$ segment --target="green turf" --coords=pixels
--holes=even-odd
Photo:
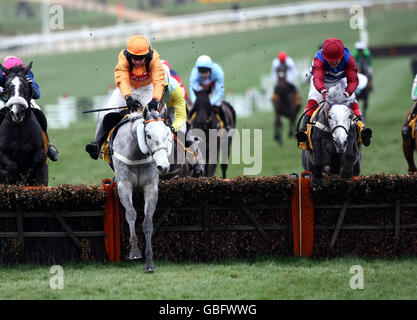
[[[0,266],[0,299],[155,299],[309,299],[417,299],[416,287],[417,279],[416,265],[417,258],[379,259],[370,259],[347,257],[320,261],[307,259],[263,257],[251,261],[227,260],[216,263],[176,263],[157,261],[157,271],[153,274],[146,274],[142,272],[143,263],[108,263],[64,264],[64,289],[50,289],[50,267],[42,267],[30,265],[10,266]],[[358,273],[349,273],[351,267],[359,264],[363,269],[363,289],[351,290],[350,283],[351,277]]]
[[[259,85],[260,76],[269,72],[271,62],[277,51],[284,49],[297,59],[311,59],[319,41],[330,35],[340,36],[350,48],[357,39],[357,30],[348,29],[348,22],[338,22],[266,29],[257,31],[174,41],[155,42],[154,46],[182,76],[187,86],[187,78],[197,56],[203,53],[208,53],[224,67],[226,76],[226,90],[236,93],[243,92],[250,87]],[[368,119],[368,125],[374,130],[374,137],[371,146],[363,149],[363,174],[382,172],[391,173],[406,173],[406,163],[402,155],[400,129],[407,110],[411,107],[410,93],[412,81],[409,56],[399,58],[380,58],[374,60],[374,90],[371,95]],[[42,88],[40,104],[55,103],[58,95],[65,93],[79,97],[105,94],[109,85],[113,83],[113,71],[120,48],[94,52],[76,53],[36,57],[34,67],[35,76]],[[103,177],[111,177],[112,173],[107,164],[102,161],[92,161],[84,150],[84,145],[92,139],[95,129],[95,124],[87,121],[81,121],[64,130],[49,130],[52,141],[57,144],[60,150],[60,161],[50,165],[50,185],[65,183],[99,183]],[[300,151],[296,146],[295,140],[285,137],[283,146],[278,146],[273,140],[273,113],[256,113],[252,118],[238,119],[238,128],[263,128],[263,163],[261,175],[284,174],[301,171]],[[395,12],[381,20],[381,14],[374,14],[368,21],[370,38],[373,44],[397,43],[397,38],[386,39],[379,34],[391,29],[400,34],[414,30],[409,39],[413,39],[417,34],[417,22],[414,12]],[[229,165],[228,178],[243,174],[243,165]],[[303,99],[306,100],[308,85],[300,88]],[[287,132],[287,122],[284,118],[284,132]],[[307,30],[309,35],[305,37]]]

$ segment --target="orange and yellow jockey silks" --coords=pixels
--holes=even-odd
[[[161,62],[159,53],[155,50],[153,50],[153,56],[149,66],[149,73],[147,72],[145,63],[142,67],[138,67],[134,66],[130,72],[130,66],[128,60],[124,54],[124,50],[121,50],[118,57],[118,62],[115,68],[114,77],[115,77],[115,81],[122,94],[124,99],[128,95],[132,95],[132,88],[137,89],[148,85],[152,83],[153,85],[153,98],[159,101],[161,100],[164,88],[165,74],[163,66]]]

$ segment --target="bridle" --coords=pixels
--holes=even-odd
[[[332,129],[330,133],[333,135],[334,131],[339,128],[343,128],[345,131],[347,135],[349,135],[349,131],[345,126],[341,125],[337,125]],[[328,108],[329,110],[332,106],[331,104],[330,106],[324,105],[324,111],[327,122],[329,123],[330,118],[328,112]]]
[[[166,146],[162,146],[158,148],[157,148],[151,152],[150,152],[152,157],[157,151],[162,150],[166,150],[164,151],[168,152],[168,147]],[[153,122],[160,121],[166,121],[162,118],[158,118],[154,119],[146,120],[143,122],[146,128],[146,124]],[[147,140],[146,133],[145,135],[145,139]]]

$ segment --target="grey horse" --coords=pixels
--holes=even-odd
[[[344,91],[342,87],[337,86],[330,88],[325,104],[318,113],[316,120],[312,124],[311,137],[313,148],[312,150],[303,150],[302,155],[302,164],[304,169],[313,173],[312,182],[312,186],[319,186],[323,184],[323,173],[328,175],[335,174],[339,175],[344,178],[348,178],[360,175],[361,169],[361,145],[358,141],[358,135],[357,126],[354,120],[354,115],[349,106],[354,101],[355,97],[346,98],[343,94]]]
[[[170,165],[168,157],[171,151],[172,137],[170,129],[165,125],[163,119],[164,115],[154,111],[149,111],[146,106],[142,114],[135,112],[130,117],[130,121],[120,126],[117,134],[113,142],[113,153],[112,158],[119,196],[120,200],[126,211],[126,219],[129,225],[130,233],[130,243],[131,247],[129,255],[129,259],[139,259],[142,257],[138,245],[138,239],[135,230],[135,223],[137,215],[133,205],[133,190],[138,186],[143,190],[144,198],[144,219],[142,224],[142,228],[145,236],[146,244],[145,254],[146,258],[144,268],[145,272],[153,272],[155,269],[151,241],[153,230],[153,223],[152,219],[155,211],[158,199],[158,189],[159,175],[164,175],[169,171]]]

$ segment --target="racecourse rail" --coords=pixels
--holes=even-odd
[[[246,259],[262,255],[319,257],[317,258],[354,254],[362,256],[378,256],[417,255],[417,204],[415,195],[417,175],[386,175],[382,174],[346,180],[336,177],[328,178],[325,185],[319,188],[312,188],[310,182],[310,172],[259,178],[240,177],[226,180],[213,178],[207,179],[183,178],[160,182],[160,192],[158,204],[154,217],[153,251],[156,259],[210,261],[233,257]],[[123,261],[128,252],[128,227],[117,194],[116,184],[111,179],[104,179],[101,186],[71,190],[71,186],[48,188],[28,188],[4,186],[0,191],[2,206],[0,210],[0,263],[32,262],[40,264],[90,260],[107,261]],[[135,206],[138,212],[138,235],[141,231],[140,221],[143,214],[143,201],[139,192],[135,194]]]
[[[9,54],[22,55],[30,55],[46,53],[92,50],[103,48],[124,46],[131,34],[144,34],[150,39],[156,39],[160,40],[173,39],[249,30],[282,25],[322,22],[325,15],[327,21],[334,21],[343,20],[352,16],[350,9],[354,6],[362,6],[365,10],[370,9],[389,11],[396,7],[412,9],[417,7],[417,0],[363,0],[361,1],[337,1],[303,2],[273,6],[241,9],[237,11],[225,10],[206,13],[161,18],[132,23],[121,24],[100,28],[84,28],[79,30],[67,31],[59,30],[42,34],[35,34],[4,38],[0,44],[0,54],[5,55]]]

